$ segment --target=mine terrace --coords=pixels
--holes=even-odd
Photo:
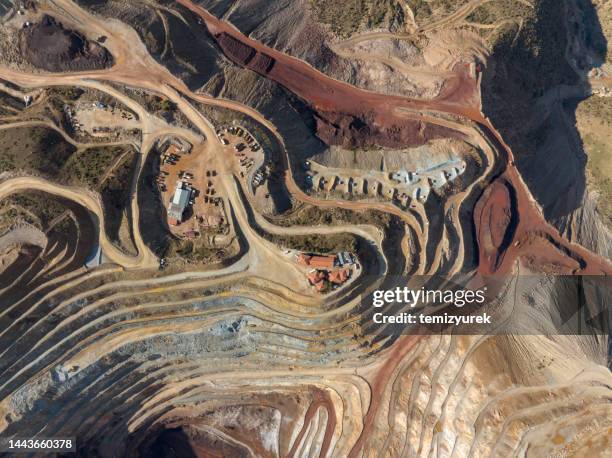
[[[593,215],[594,203],[554,219],[537,190],[527,146],[559,141],[562,135],[510,129],[555,125],[577,94],[609,92],[606,65],[581,73],[577,84],[565,74],[548,87],[491,97],[489,76],[532,67],[497,61],[498,46],[515,59],[515,48],[547,37],[539,24],[563,20],[554,38],[571,42],[546,65],[568,64],[573,77],[584,65],[587,11],[568,0],[562,9],[543,0],[500,1],[355,2],[354,9],[319,1],[287,1],[277,12],[274,2],[244,2],[44,0],[0,3],[0,436],[78,437],[81,456],[154,456],[168,450],[187,456],[318,456],[322,457],[519,455],[550,456],[580,448],[585,457],[605,448],[603,429],[609,429],[610,371],[605,367],[608,340],[593,330],[606,297],[604,286],[591,278],[612,275],[603,242],[580,226]],[[444,288],[458,277],[470,288],[490,288],[492,309],[465,310],[447,322],[488,320],[505,328],[486,335],[417,332],[416,328],[390,329],[363,300],[372,290],[400,286]],[[547,180],[558,176],[554,163],[540,174]],[[511,122],[490,108],[492,100],[507,112]],[[448,308],[426,319],[435,324]],[[517,79],[517,88],[537,84]],[[398,305],[392,316],[407,312]]]

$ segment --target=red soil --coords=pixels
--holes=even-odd
[[[221,33],[216,36],[217,42],[226,54],[232,56],[232,59],[239,64],[245,66],[252,60],[256,53],[255,49],[243,43],[239,40],[226,33]]]
[[[476,65],[472,63],[458,62],[453,69],[453,76],[446,80],[439,95],[433,100],[443,102],[447,105],[452,105],[462,110],[466,107],[470,107],[478,113],[481,105],[480,90],[480,85],[477,79],[479,74],[474,73]]]
[[[472,100],[477,87],[476,79],[468,76],[465,64],[458,66],[457,77],[448,84],[445,95],[436,100],[423,101],[397,96],[390,96],[363,90],[326,76],[305,62],[277,51],[245,36],[229,24],[218,19],[189,0],[176,0],[203,18],[209,31],[214,37],[226,56],[235,63],[257,72],[277,82],[308,103],[315,113],[317,124],[317,135],[326,143],[355,148],[365,146],[401,147],[421,145],[434,138],[451,137],[459,135],[450,129],[414,119],[410,119],[404,114],[398,114],[395,108],[406,108],[414,110],[429,109],[464,114],[475,109],[464,110],[457,101],[465,102],[462,97],[457,98],[458,93],[466,91],[466,99]]]
[[[433,139],[457,136],[455,132],[444,127],[398,116],[392,118],[380,113],[373,112],[364,112],[356,114],[337,111],[317,111],[315,115],[317,136],[327,144],[332,145],[340,145],[348,149],[363,147],[380,146],[392,148],[399,147],[412,147],[422,145]]]
[[[479,272],[491,289],[496,289],[497,275],[511,272],[518,258],[533,269],[558,274],[568,273],[590,275],[612,274],[612,264],[578,245],[568,242],[546,221],[515,166],[512,152],[492,125],[480,111],[479,86],[466,64],[458,64],[455,69],[456,77],[447,80],[439,97],[433,100],[418,100],[369,92],[330,78],[304,62],[276,51],[246,37],[230,25],[218,19],[188,0],[176,0],[203,18],[211,34],[215,36],[228,58],[279,83],[309,104],[315,113],[317,135],[327,143],[355,147],[374,144],[390,147],[415,145],[440,136],[458,136],[456,132],[419,120],[419,111],[439,111],[460,116],[475,122],[505,164],[504,172],[489,185],[477,203],[474,214],[480,263]],[[385,388],[397,367],[413,348],[421,336],[402,336],[394,345],[382,367],[369,377],[372,398],[363,423],[363,429],[348,457],[360,457],[376,425]],[[340,206],[354,208],[369,208],[372,204],[349,202],[324,201],[305,195],[294,183],[287,169],[287,188],[301,199],[321,207]],[[312,416],[321,404],[315,400],[308,410],[303,428],[288,456],[292,456]],[[329,446],[333,426],[328,422],[323,457]],[[414,111],[413,120],[398,115],[402,108]],[[248,47],[242,48],[233,42],[240,41]],[[334,411],[330,404],[327,412],[332,416]],[[253,54],[249,61],[240,56]],[[230,35],[234,40],[229,40],[224,34]],[[288,166],[286,157],[283,165]]]
[[[317,135],[327,143],[355,147],[375,144],[389,147],[408,146],[425,143],[429,138],[457,136],[456,132],[418,119],[418,111],[436,111],[457,115],[475,122],[505,163],[505,170],[485,191],[475,207],[474,215],[480,259],[479,273],[492,279],[495,274],[509,273],[519,258],[535,269],[551,272],[590,275],[612,274],[612,266],[610,262],[563,238],[554,227],[547,223],[515,166],[512,152],[491,124],[480,111],[479,84],[470,72],[469,64],[458,64],[455,68],[455,77],[447,81],[440,95],[434,100],[419,100],[370,92],[330,78],[304,62],[267,47],[245,36],[231,25],[216,18],[189,0],[176,1],[199,15],[218,42],[228,58],[279,83],[309,104],[314,111],[317,124]],[[416,341],[415,337],[401,338],[392,355],[372,381],[372,401],[364,422],[364,429],[349,456],[358,456],[371,432],[379,407],[381,393],[392,372]],[[306,197],[288,179],[288,187],[313,204],[321,206],[331,206],[336,204]],[[415,111],[414,120],[398,115],[402,108]],[[246,48],[239,47],[236,41],[241,42]],[[244,56],[253,55],[248,60]]]
[[[487,272],[495,272],[503,261],[507,246],[507,241],[512,238],[515,222],[512,217],[518,216],[513,206],[508,183],[502,180],[497,180],[485,190],[482,197],[477,203],[474,210],[474,218],[477,223],[477,236],[479,244],[480,269]]]
[[[250,68],[259,73],[266,74],[271,71],[275,63],[275,60],[266,54],[262,53],[257,53],[255,57],[251,63],[249,67]]]
[[[371,399],[367,414],[364,418],[363,427],[361,434],[348,455],[348,458],[356,458],[362,455],[362,450],[368,438],[375,427],[375,423],[380,407],[385,388],[392,379],[392,375],[400,364],[422,336],[401,336],[398,340],[393,349],[388,352],[388,358],[370,383],[371,391]]]
[[[181,4],[200,16],[229,59],[260,73],[284,86],[309,104],[314,110],[317,123],[317,134],[325,143],[354,147],[376,145],[391,147],[413,146],[438,137],[457,137],[458,133],[446,128],[398,114],[402,108],[417,112],[425,110],[443,112],[464,117],[476,122],[486,137],[506,162],[506,171],[483,196],[475,211],[475,221],[481,258],[480,272],[487,274],[508,272],[518,256],[529,255],[533,263],[538,258],[546,259],[546,264],[554,260],[560,271],[584,274],[597,274],[612,273],[612,266],[609,262],[562,238],[556,229],[547,223],[515,167],[512,152],[479,109],[479,86],[467,63],[456,64],[454,77],[447,81],[440,96],[432,100],[419,100],[376,93],[360,89],[329,77],[300,60],[277,51],[245,36],[230,24],[220,20],[189,0],[176,0]],[[579,269],[573,269],[574,262],[560,262],[559,255],[579,262]],[[545,237],[547,243],[534,240],[538,237]]]
[[[506,155],[507,164],[505,172],[486,189],[475,207],[474,218],[479,249],[479,273],[485,276],[510,273],[515,263],[519,258],[533,269],[558,274],[597,275],[612,275],[612,266],[610,262],[580,246],[564,239],[554,227],[545,221],[541,210],[531,195],[514,164],[514,159],[511,151],[486,119],[480,127],[498,150]]]
[[[318,389],[314,391],[314,399],[306,412],[302,428],[294,440],[291,450],[287,453],[286,458],[291,458],[295,456],[299,445],[308,428],[312,418],[319,408],[319,407],[323,407],[326,409],[328,416],[325,433],[319,457],[324,457],[328,455],[329,447],[330,447],[337,421],[334,407],[328,393]]]

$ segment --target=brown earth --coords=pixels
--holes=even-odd
[[[480,252],[480,268],[487,272],[495,272],[503,261],[507,247],[507,238],[511,239],[514,234],[516,223],[512,218],[517,216],[511,198],[509,184],[503,180],[498,180],[486,189],[475,207],[474,216],[476,223]]]
[[[445,127],[405,118],[387,121],[393,124],[386,125],[387,119],[374,112],[362,112],[357,114],[338,111],[317,111],[315,115],[317,136],[328,145],[339,145],[348,149],[364,148],[378,145],[391,148],[405,146],[410,147],[422,145],[433,139],[449,137],[456,134]]]
[[[140,455],[147,458],[164,458],[170,456],[174,456],[188,458],[195,458],[197,457],[208,458],[216,457],[221,458],[239,458],[249,451],[241,447],[237,446],[210,432],[186,425],[182,425],[175,428],[165,429],[157,438],[150,448]]]
[[[475,207],[474,216],[479,249],[479,273],[485,276],[510,273],[516,260],[520,258],[528,266],[539,271],[560,274],[591,275],[610,275],[612,271],[609,262],[581,247],[566,240],[551,226],[544,222],[541,214],[534,201],[525,195],[526,187],[513,185],[512,178],[515,182],[519,179],[517,171],[509,168],[506,173],[491,184],[485,191]],[[516,200],[512,194],[516,192]]]
[[[297,436],[293,443],[293,446],[287,454],[287,458],[295,456],[296,453],[302,439],[306,433],[309,425],[314,415],[320,407],[324,407],[327,411],[328,417],[328,421],[326,425],[324,439],[321,448],[320,456],[327,456],[331,444],[333,433],[337,423],[336,414],[333,404],[327,393],[321,390],[316,390],[312,393],[314,398],[304,416],[304,421],[303,426]]]
[[[218,19],[203,9],[186,0],[179,0],[180,4],[192,10],[203,18],[209,31],[214,37],[226,56],[234,63],[248,68],[277,82],[308,103],[315,113],[318,136],[328,144],[356,148],[376,145],[386,147],[419,146],[432,139],[457,136],[452,130],[416,119],[410,119],[398,113],[396,108],[405,108],[415,110],[426,108],[465,113],[458,103],[473,99],[477,89],[476,79],[467,76],[465,66],[457,66],[457,78],[452,78],[440,98],[428,101],[421,101],[398,96],[390,96],[367,91],[329,77],[302,61],[277,51],[245,36],[228,24]]]
[[[77,31],[65,29],[63,25],[50,16],[44,15],[39,22],[21,29],[19,33],[19,43],[21,54],[34,66],[51,72],[72,71],[81,71],[108,68],[113,65],[113,57],[104,47],[97,43],[90,41]]]
[[[245,36],[231,25],[218,19],[207,11],[188,0],[177,1],[200,16],[228,58],[237,64],[259,71],[251,65],[256,55],[263,54],[275,60],[267,72],[258,72],[282,85],[307,102],[315,112],[317,123],[317,135],[328,144],[339,144],[350,147],[377,145],[389,147],[414,146],[438,137],[456,137],[458,133],[448,128],[400,115],[401,110],[439,111],[465,117],[477,123],[484,136],[501,155],[500,160],[507,165],[504,178],[507,191],[500,191],[495,184],[475,211],[475,220],[480,256],[488,261],[481,263],[480,272],[487,274],[508,271],[519,254],[517,250],[534,233],[544,235],[564,252],[582,260],[578,273],[600,273],[612,272],[610,263],[579,246],[568,242],[544,219],[514,165],[513,153],[503,141],[488,119],[484,118],[477,104],[478,85],[476,79],[470,78],[466,64],[454,66],[457,77],[451,79],[437,98],[432,100],[420,100],[369,92],[331,78],[304,62],[277,51]],[[529,244],[534,251],[529,254],[536,260],[541,249],[547,250],[550,244]],[[506,232],[506,221],[519,221],[514,238]],[[558,255],[541,253],[547,259],[557,259]],[[516,203],[508,202],[511,194],[515,195]],[[501,203],[505,208],[501,209],[490,209]],[[484,223],[486,219],[497,227]]]
[[[372,400],[365,416],[363,429],[358,439],[355,443],[350,452],[349,458],[355,458],[359,456],[373,429],[376,428],[376,420],[383,401],[383,397],[384,387],[392,377],[394,373],[404,358],[414,347],[422,336],[402,336],[398,342],[394,352],[385,360],[383,364],[375,374],[371,383]]]
[[[312,457],[328,455],[329,433],[337,421],[339,430],[331,452],[338,456],[417,456],[437,453],[446,456],[461,448],[490,456],[504,456],[526,448],[538,456],[552,456],[547,434],[558,447],[566,438],[585,444],[607,427],[609,372],[596,374],[589,357],[597,353],[587,344],[582,354],[580,340],[571,340],[551,351],[554,336],[543,339],[479,339],[474,344],[459,336],[449,336],[448,342],[412,336],[402,337],[370,364],[350,336],[350,329],[337,324],[347,318],[338,313],[305,328],[303,315],[294,320],[285,313],[285,323],[270,327],[279,317],[267,311],[274,307],[245,308],[242,297],[232,304],[231,297],[255,289],[254,285],[221,292],[230,309],[217,308],[211,283],[197,283],[195,275],[166,297],[168,285],[151,281],[107,282],[98,290],[82,287],[88,306],[71,310],[73,287],[50,297],[59,305],[49,313],[47,302],[31,305],[24,301],[22,311],[25,319],[33,319],[39,331],[22,319],[22,328],[4,334],[5,342],[19,341],[25,351],[15,351],[7,344],[10,366],[2,378],[4,396],[1,425],[7,434],[15,434],[24,426],[34,431],[70,432],[87,440],[81,454],[110,456],[124,445],[128,434],[142,435],[164,415],[175,415],[179,422],[168,427],[180,428],[161,440],[183,456],[219,453],[219,435],[207,437],[192,427],[191,416],[176,412],[192,405],[206,415],[222,403],[283,407],[268,394],[286,392],[286,403],[307,391],[301,386],[326,387],[333,396],[330,404],[313,395],[304,417],[288,409],[280,425],[292,425],[279,433],[280,451],[296,450],[293,431],[309,439],[299,423],[307,424],[321,405],[333,419],[320,428],[327,438],[318,449],[313,439],[304,448]],[[590,256],[583,248],[564,242],[545,222],[513,164],[512,152],[497,138],[495,130],[483,121],[483,134],[494,146],[507,168],[480,202],[478,225],[480,246],[489,250],[497,271],[509,267],[517,256],[528,260],[531,254],[539,264],[563,264],[565,269]],[[580,423],[574,413],[603,422],[582,438],[579,431],[560,431],[563,421]],[[265,296],[274,291],[274,281],[253,298],[281,307],[287,300],[282,294]],[[211,297],[211,307],[183,308],[182,301],[191,302],[202,295]],[[234,438],[244,435],[246,428],[229,435],[231,423],[225,420],[222,432]],[[250,390],[250,386],[268,393],[257,400]],[[238,215],[240,226],[249,231],[248,217]],[[590,452],[606,450],[598,438]],[[220,454],[232,457],[237,447],[227,447]],[[302,367],[286,369],[287,361],[299,361]],[[602,260],[588,258],[586,266],[596,267]],[[143,347],[153,357],[143,362]],[[96,394],[83,404],[83,393]],[[213,357],[203,365],[202,352]],[[518,242],[516,253],[507,240]],[[255,446],[253,455],[263,456]],[[293,336],[303,344],[293,345]]]

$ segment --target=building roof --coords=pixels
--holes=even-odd
[[[184,208],[177,205],[173,203],[172,202],[168,210],[168,216],[172,219],[176,220],[180,222],[181,221],[183,216]]]
[[[304,253],[300,253],[296,259],[297,263],[303,266],[308,266],[312,267],[316,269],[326,269],[328,270],[333,268],[336,260],[336,256],[327,256],[309,255]]]
[[[189,199],[191,191],[190,189],[178,188],[178,186],[173,197],[172,203],[182,206],[186,206],[187,203]]]
[[[312,256],[308,264],[314,268],[319,268],[330,269],[334,267],[336,256]]]
[[[187,206],[191,192],[191,189],[185,189],[181,187],[177,187],[175,193],[168,209],[168,214],[170,217],[179,221],[182,220],[183,215],[184,211]]]
[[[329,280],[333,283],[337,284],[341,284],[348,280],[349,276],[349,272],[348,269],[342,269],[331,272],[329,275]]]
[[[308,275],[308,279],[311,284],[315,285],[318,283],[323,281],[326,277],[326,273],[323,271],[312,270]]]
[[[308,255],[303,253],[300,253],[297,257],[297,263],[304,266],[308,266],[310,262],[311,256]]]

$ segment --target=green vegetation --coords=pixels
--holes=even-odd
[[[105,216],[105,228],[109,238],[122,247],[132,242],[122,239],[120,232],[122,221],[127,218],[127,213],[130,203],[130,189],[134,170],[137,158],[136,154],[125,154],[125,156],[101,186],[100,190]]]
[[[84,186],[93,189],[97,188],[104,175],[118,158],[125,154],[134,152],[132,147],[115,146],[109,147],[94,147],[73,155],[63,168],[61,175],[60,181],[64,183]]]
[[[176,111],[177,106],[176,108],[176,104],[168,99],[164,98],[151,94],[146,93],[144,99],[147,111],[155,113]]]
[[[469,0],[404,0],[413,13],[417,24],[421,27],[427,23],[443,19],[456,11]]]
[[[535,105],[534,100],[544,94],[548,89],[561,84],[574,85],[578,78],[565,59],[566,37],[564,13],[555,0],[538,0],[532,9],[523,10],[516,6],[516,12],[523,13],[523,26],[518,34],[516,26],[500,28],[498,36],[493,37],[491,56],[487,64],[490,69],[484,72],[482,88],[483,102],[483,110],[501,132],[505,139],[512,149],[526,156],[536,150],[538,141],[546,138],[546,132],[531,132],[534,128],[523,120],[531,118]],[[496,1],[492,5],[500,9],[500,3]]]
[[[348,0],[341,2],[331,2],[323,0],[310,0],[310,6],[316,17],[319,22],[329,25],[333,32],[342,37],[348,37],[360,29],[364,24],[371,28],[381,27],[387,24],[403,21],[403,12],[398,4],[396,0]]]
[[[261,146],[267,158],[273,161],[278,161],[281,153],[279,147],[273,134],[264,126],[256,121],[252,118],[241,113],[230,109],[200,103],[196,103],[197,109],[217,127],[234,123],[238,124],[250,132]],[[253,75],[257,78],[261,77],[253,72],[244,73],[249,76]],[[227,92],[223,97],[232,98]]]
[[[603,97],[592,96],[586,99],[579,104],[577,112],[577,116],[582,117],[593,117],[608,126],[612,126],[612,99]]]
[[[368,28],[375,28],[383,26],[387,18],[387,23],[396,22],[400,24],[404,22],[404,12],[398,1],[391,0],[390,2],[384,1],[373,1],[370,6],[369,13],[367,16],[367,24]]]
[[[412,10],[416,23],[420,24],[431,16],[432,12],[429,2],[425,0],[407,0],[406,3],[408,7]]]
[[[2,219],[13,223],[20,220],[33,225],[44,231],[52,220],[67,210],[60,199],[49,198],[47,194],[35,192],[28,192],[14,195],[2,200],[0,204],[0,214],[2,214]]]
[[[339,208],[322,208],[309,205],[305,205],[288,215],[273,221],[277,225],[286,227],[293,226],[318,225],[324,226],[370,224],[380,228],[386,232],[390,229],[393,217],[386,213],[372,210],[364,212],[356,212]],[[359,254],[360,248],[358,239],[351,234],[316,235],[281,237],[264,234],[277,244],[287,248],[296,249],[307,252],[324,253],[331,253],[341,251],[348,251]]]
[[[14,116],[21,112],[25,107],[23,100],[14,97],[4,92],[0,92],[0,116]]]
[[[93,189],[97,188],[102,178],[112,165],[115,160],[126,152],[133,152],[133,148],[126,146],[96,147],[85,150],[79,151],[56,131],[45,127],[19,127],[8,129],[0,130],[0,170],[19,171],[29,174],[40,175],[58,183],[68,185],[83,186]]]
[[[505,8],[512,8],[512,13],[523,19],[523,26],[519,32],[517,26],[500,28],[500,33],[492,38],[492,51],[483,76],[483,110],[500,132],[515,154],[517,165],[535,197],[543,205],[546,216],[554,218],[560,216],[549,189],[542,179],[537,159],[539,153],[557,145],[558,136],[565,136],[572,144],[578,133],[582,137],[584,150],[588,157],[585,170],[560,163],[558,168],[565,173],[560,176],[568,187],[575,183],[581,187],[586,174],[588,187],[599,192],[598,210],[609,225],[610,219],[610,172],[606,167],[606,160],[609,156],[611,143],[608,139],[610,127],[607,120],[611,119],[612,107],[593,97],[579,104],[575,114],[578,131],[564,132],[565,126],[559,124],[559,116],[572,117],[577,101],[565,101],[563,105],[564,114],[556,112],[556,107],[549,107],[553,115],[541,123],[524,122],[539,116],[537,99],[552,89],[562,85],[573,86],[580,83],[579,77],[566,60],[566,50],[568,41],[567,18],[565,10],[556,0],[535,0],[533,9],[514,3],[506,5],[502,0],[496,0],[481,7],[494,13],[498,21]],[[592,17],[596,12],[590,2],[583,2],[583,7],[576,10],[582,17],[585,27],[589,28],[589,36],[584,40],[592,55],[602,52],[598,27]]]
[[[240,248],[238,240],[234,238],[225,246],[210,246],[207,236],[201,236],[194,239],[189,239],[177,238],[168,234],[166,241],[165,246],[160,256],[168,259],[171,265],[177,262],[198,265],[208,265],[231,262],[231,258],[239,252]],[[225,230],[229,228],[226,225]]]
[[[61,169],[76,150],[74,146],[64,140],[62,136],[54,130],[42,127],[20,127],[9,129],[0,130],[0,164],[2,170],[22,170],[28,173],[42,174],[51,178],[58,178]]]
[[[229,253],[226,249],[220,248],[211,248],[200,241],[184,240],[175,240],[174,243],[171,243],[166,254],[167,257],[178,256],[188,262],[203,263],[210,264],[220,262],[227,258]]]
[[[48,97],[53,98],[57,98],[66,101],[75,101],[81,97],[84,94],[85,90],[79,88],[74,86],[59,86],[57,87],[48,88],[47,91]],[[107,94],[100,92],[91,89],[87,89],[87,91],[96,93],[101,96]]]
[[[612,161],[609,160],[612,153],[612,143],[607,136],[603,138],[593,134],[586,134],[583,139],[585,152],[587,153],[588,157],[587,167],[588,173],[587,177],[589,182],[599,194],[597,208],[607,225],[612,228]]]
[[[555,0],[540,0],[536,7],[536,16],[528,18],[515,42],[515,30],[510,31],[502,36],[494,52],[510,52],[506,57],[510,59],[509,65],[517,66],[521,81],[524,87],[530,87],[534,96],[539,96],[547,89],[559,84],[571,84],[576,80],[576,76],[572,69],[565,60],[565,52],[567,40],[566,35],[564,14]]]
[[[14,153],[5,152],[1,152],[3,153],[0,153],[0,171],[4,171],[13,170],[15,169],[15,157]]]
[[[612,99],[593,96],[579,103],[576,111],[577,125],[582,137],[584,150],[588,157],[587,166],[587,178],[589,187],[598,193],[597,209],[606,225],[612,228],[612,162],[610,158],[612,154],[612,139],[609,134],[612,123]]]
[[[150,113],[155,113],[175,108],[173,103],[164,98],[148,92],[144,90],[131,87],[115,86],[120,90],[140,104]]]
[[[480,24],[493,24],[499,19],[495,13],[489,8],[488,9],[486,4],[475,9],[466,19],[468,22]]]
[[[127,86],[115,85],[116,88],[141,105],[150,113],[178,126],[194,130],[198,130],[185,115],[181,111],[177,109],[176,104],[167,98],[159,96],[144,90]],[[125,108],[124,111],[133,112],[129,109]],[[137,114],[133,113],[136,118]]]
[[[274,224],[286,227],[292,226],[311,225],[324,225],[326,226],[344,224],[372,224],[378,227],[383,228],[387,227],[392,219],[391,215],[377,211],[356,212],[340,208],[325,208],[309,205],[304,205],[289,215],[283,215],[283,217],[273,221]]]
[[[348,234],[338,234],[322,235],[316,234],[300,236],[282,236],[266,234],[269,239],[276,245],[289,249],[294,249],[306,252],[319,253],[323,254],[328,253],[335,253],[341,251],[357,252],[358,241],[354,235]]]
[[[384,232],[383,251],[393,250],[395,258],[399,259],[397,249],[404,235],[404,224],[400,219],[387,213],[374,210],[358,212],[340,208],[323,208],[305,204],[290,213],[278,218],[271,218],[272,222],[277,225],[286,227],[291,226],[318,225],[328,226],[365,224],[376,226]],[[375,259],[372,248],[366,243],[359,243],[360,240],[349,234],[340,234],[340,238],[333,238],[329,241],[322,241],[320,237],[313,238],[309,241],[290,239],[278,243],[284,246],[316,252],[333,252],[340,249],[353,252],[359,256],[362,264],[366,269],[375,264]],[[403,261],[389,266],[391,272],[403,273]]]
[[[85,91],[77,87],[55,87],[46,89],[46,93],[48,101],[46,105],[49,108],[58,112],[63,113],[63,107],[66,103],[71,104],[80,98],[85,92]]]
[[[466,19],[469,22],[484,24],[494,24],[500,21],[511,19],[518,19],[530,17],[534,10],[516,0],[496,0],[485,3],[474,10]],[[491,30],[485,30],[487,35]]]

